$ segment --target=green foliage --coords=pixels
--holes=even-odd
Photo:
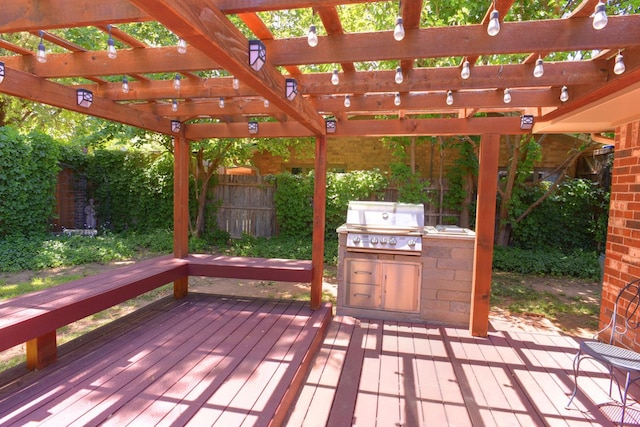
[[[391,173],[390,181],[398,190],[398,201],[409,203],[425,203],[429,201],[429,196],[427,189],[430,184],[428,180],[422,178],[419,172],[412,170],[409,164],[409,152],[412,142],[412,138],[384,138],[382,143],[392,151],[392,161],[389,165]],[[419,139],[415,138],[413,142],[420,143],[425,139]]]
[[[593,252],[587,252],[578,250],[570,254],[565,254],[558,250],[527,250],[515,248],[495,246],[494,250],[493,263],[494,270],[513,272],[523,274],[558,276],[563,276],[597,280],[601,279],[597,253]]]
[[[245,235],[241,239],[233,241],[227,252],[236,256],[291,259],[310,260],[312,257],[312,242],[310,238],[305,238],[279,235],[270,238],[258,237],[258,238]],[[338,243],[337,239],[327,239],[325,242],[324,262],[331,265],[337,265],[338,251]]]
[[[275,177],[276,189],[274,197],[279,228],[279,234],[283,236],[308,237],[312,235],[313,225],[314,176],[312,172],[307,176],[285,173]],[[325,237],[335,237],[335,229],[343,223],[345,219],[349,200],[366,200],[381,193],[387,186],[386,180],[379,170],[370,171],[356,171],[345,173],[327,173],[326,208]]]
[[[546,199],[521,221],[513,226],[512,233],[513,244],[517,247],[525,249],[554,249],[566,251],[580,250],[591,251],[601,250],[606,236],[606,228],[608,220],[608,193],[595,183],[581,179],[573,179],[562,182],[555,192]],[[516,217],[543,194],[549,184],[544,182],[540,185],[530,186],[520,192],[511,205],[511,216]]]
[[[444,206],[451,209],[460,209],[468,195],[465,187],[467,176],[470,175],[477,178],[479,163],[476,148],[479,143],[470,137],[467,139],[462,139],[454,138],[446,147],[454,150],[458,153],[453,162],[453,167],[450,167],[447,172],[448,190],[445,194],[443,202]]]
[[[173,201],[173,160],[169,154],[158,155],[148,154],[136,151],[123,151],[97,150],[88,162],[87,174],[91,187],[91,193],[97,205],[97,217],[101,224],[116,231],[133,230],[172,229]]]
[[[48,136],[35,132],[25,136],[20,135],[13,129],[3,126],[0,130],[0,201],[0,237],[15,235],[31,236],[46,232],[53,214],[55,189],[59,168],[58,163],[59,149],[58,144]]]

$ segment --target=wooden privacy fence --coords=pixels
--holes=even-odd
[[[213,190],[213,197],[216,203],[220,204],[216,213],[216,220],[219,228],[228,232],[232,238],[238,238],[245,234],[257,237],[269,237],[277,234],[276,216],[274,198],[275,187],[264,182],[262,177],[253,175],[218,175],[218,183]]]
[[[251,175],[218,175],[218,184],[212,190],[211,195],[215,203],[219,205],[216,214],[216,221],[219,228],[229,233],[232,238],[239,238],[244,234],[256,237],[269,237],[277,234],[277,224],[274,198],[275,186],[264,182],[261,176]],[[425,225],[452,224],[457,223],[459,212],[439,208],[437,203],[427,203],[425,207]],[[384,196],[386,201],[397,201],[397,189],[387,189]],[[427,189],[437,201],[440,189],[433,185]],[[447,190],[446,185],[443,190]]]

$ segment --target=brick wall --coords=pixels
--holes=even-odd
[[[621,288],[633,279],[640,278],[640,122],[635,122],[616,128],[615,148],[611,195],[610,213],[606,249],[606,255],[600,318],[600,323],[603,327],[610,319],[615,298]],[[636,350],[640,350],[640,331],[631,331],[627,334],[628,340],[628,345]]]
[[[362,137],[344,138],[329,138],[327,140],[327,156],[329,169],[340,168],[347,171],[358,170],[370,170],[376,167],[385,172],[389,170],[389,164],[392,159],[390,150],[385,147],[379,138]],[[416,145],[415,158],[417,169],[424,177],[434,181],[439,178],[440,164],[443,163],[443,168],[445,172],[455,159],[456,151],[452,149],[446,149],[442,154],[436,143],[427,142]],[[262,175],[280,173],[293,167],[314,168],[313,145],[306,156],[294,152],[288,162],[284,162],[282,158],[268,153],[257,153],[252,161]],[[564,135],[547,135],[542,144],[542,160],[535,166],[542,168],[553,168],[562,163],[566,158],[567,152],[580,146],[583,141]],[[507,141],[503,139],[500,152],[500,167],[506,167],[510,155],[507,146]]]

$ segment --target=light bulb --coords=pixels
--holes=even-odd
[[[177,100],[174,99],[172,103],[172,111],[176,112],[178,109],[178,105]]]
[[[403,75],[401,67],[397,67],[396,70],[395,77],[395,81],[397,84],[401,84],[403,81]]]
[[[37,61],[41,63],[45,63],[47,61],[47,57],[46,53],[45,48],[42,42],[40,42],[38,46],[38,49],[36,57]]]
[[[234,90],[238,90],[239,88],[239,79],[238,79],[234,77],[232,80],[232,87]]]
[[[399,106],[401,105],[401,100],[400,93],[396,93],[395,97],[394,98],[394,105]]]
[[[177,45],[177,49],[178,53],[183,54],[185,54],[187,51],[187,44],[185,40],[181,38],[178,41]]]
[[[446,100],[447,105],[453,105],[454,99],[453,100],[453,95],[451,90],[450,89],[447,93]]]
[[[512,99],[510,92],[510,89],[506,88],[505,90],[504,88],[503,102],[506,104],[510,103]]]
[[[130,89],[129,86],[129,82],[125,75],[122,80],[122,92],[124,93],[128,93]]]
[[[487,32],[489,36],[495,36],[500,32],[500,28],[499,13],[495,8],[491,13],[490,15],[490,19],[489,23],[487,27]]]
[[[263,104],[264,108],[269,108],[270,104],[269,100],[265,98],[263,102]]]
[[[563,86],[561,90],[560,100],[563,102],[565,102],[569,100],[568,88],[565,86]]]
[[[224,97],[220,97],[219,100],[219,108],[224,108],[225,106],[225,101]]]
[[[536,65],[535,65],[533,73],[534,77],[538,78],[543,76],[544,72],[543,62],[542,58],[538,58],[536,61]]]
[[[404,31],[403,21],[402,17],[397,17],[396,20],[396,24],[394,30],[394,38],[396,41],[400,41],[404,39],[405,35],[405,29]]]
[[[338,70],[336,69],[334,69],[332,73],[331,79],[331,83],[334,85],[338,85],[339,83],[339,77]]]
[[[116,50],[113,38],[110,36],[108,40],[107,55],[110,59],[115,59],[117,56],[117,50]]]
[[[350,95],[345,95],[344,103],[344,107],[349,108],[351,105]]]
[[[625,72],[626,68],[624,62],[622,53],[618,53],[615,58],[614,73],[617,75],[623,74]]]
[[[45,63],[47,60],[47,56],[44,44],[43,43],[43,35],[44,33],[41,29],[39,33],[40,37],[40,43],[39,41],[36,57],[37,61],[41,63]]]
[[[593,21],[592,24],[594,29],[599,30],[604,28],[608,24],[608,19],[606,13],[606,5],[601,1],[596,5],[593,17]]]
[[[461,78],[464,79],[468,79],[470,76],[470,65],[468,60],[465,60],[461,71]]]
[[[180,74],[176,74],[176,75],[173,79],[173,88],[176,90],[180,90]]]
[[[309,47],[316,47],[318,43],[318,39],[317,35],[316,26],[312,24],[309,29],[308,34],[308,39],[307,39]]]

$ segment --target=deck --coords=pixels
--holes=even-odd
[[[571,365],[577,344],[573,338],[557,333],[492,330],[488,338],[472,338],[466,329],[430,325],[356,319],[338,316],[330,319],[327,307],[313,313],[307,303],[191,294],[183,300],[163,299],[61,347],[58,362],[40,371],[26,372],[22,366],[0,374],[0,425],[194,425],[247,426],[260,425],[319,426],[607,426],[619,415],[619,408],[607,398],[608,380],[602,369],[588,361],[582,364],[591,373],[580,379],[581,390],[570,410],[564,408],[572,387]],[[629,425],[640,425],[640,412],[637,407],[627,411]]]

